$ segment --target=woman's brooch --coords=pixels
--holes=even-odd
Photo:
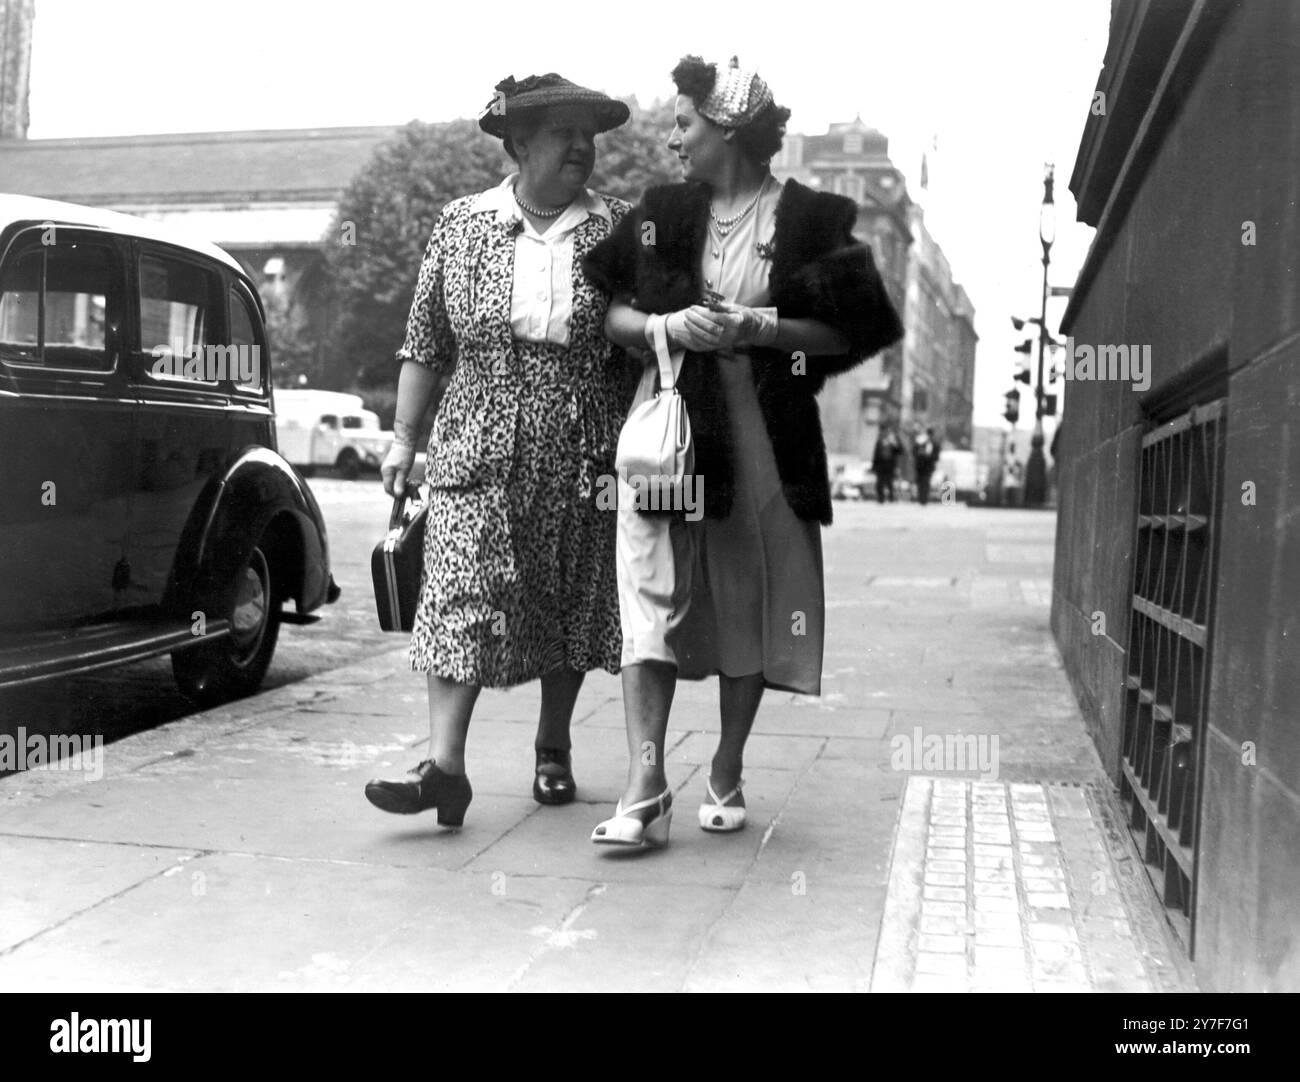
[[[760,242],[756,244],[755,248],[760,259],[771,261],[774,256],[774,241],[767,242]]]

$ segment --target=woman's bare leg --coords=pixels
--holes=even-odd
[[[622,799],[624,806],[659,795],[667,788],[664,760],[667,723],[675,691],[677,675],[676,668],[664,662],[646,661],[622,667],[622,679],[629,753],[628,783]]]
[[[481,686],[457,683],[430,672],[428,679],[430,734],[428,758],[433,759],[444,774],[465,774],[465,749],[467,733],[474,705],[481,691]]]
[[[721,731],[718,747],[713,758],[710,778],[715,792],[720,799],[735,788],[742,776],[744,751],[764,690],[763,675],[759,673],[738,677],[720,676],[720,709]],[[729,804],[743,806],[743,797],[739,794]]]
[[[552,748],[566,750],[571,748],[570,728],[577,697],[585,678],[585,674],[565,666],[541,677],[542,693],[538,726],[534,748]]]

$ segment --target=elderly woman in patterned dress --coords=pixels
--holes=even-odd
[[[602,477],[612,475],[615,444],[625,409],[621,354],[603,335],[608,297],[581,273],[583,259],[627,213],[629,205],[585,188],[595,163],[595,136],[628,120],[628,106],[552,74],[502,81],[479,126],[499,138],[519,169],[498,187],[451,202],[437,220],[423,260],[402,348],[394,447],[381,470],[386,493],[401,492],[413,462],[415,433],[439,373],[452,372],[429,444],[427,478],[431,487],[422,589],[410,647],[411,668],[428,675],[430,730],[428,754],[404,779],[370,781],[366,797],[385,812],[410,813],[436,808],[443,826],[460,826],[472,794],[465,767],[466,734],[479,690],[542,680],[533,797],[542,804],[569,803],[576,796],[570,757],[570,720],[585,673],[597,667],[618,672],[620,639],[614,564],[614,516],[596,505]]]

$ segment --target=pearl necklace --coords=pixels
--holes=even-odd
[[[709,209],[710,216],[720,235],[724,238],[737,227],[740,223],[755,207],[766,185],[763,184],[748,205],[740,212],[727,219],[721,219],[716,215],[711,201]]]
[[[572,200],[552,210],[544,211],[533,206],[521,198],[516,190],[514,193],[514,198],[517,204],[525,211],[537,217],[544,219],[557,218],[571,204]]]

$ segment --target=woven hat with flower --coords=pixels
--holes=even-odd
[[[598,132],[608,131],[621,125],[629,119],[630,111],[626,104],[601,92],[577,85],[555,73],[531,75],[521,80],[508,77],[496,84],[494,96],[477,119],[481,129],[499,139],[507,135],[507,117],[560,106],[579,105],[591,107],[596,118]]]

